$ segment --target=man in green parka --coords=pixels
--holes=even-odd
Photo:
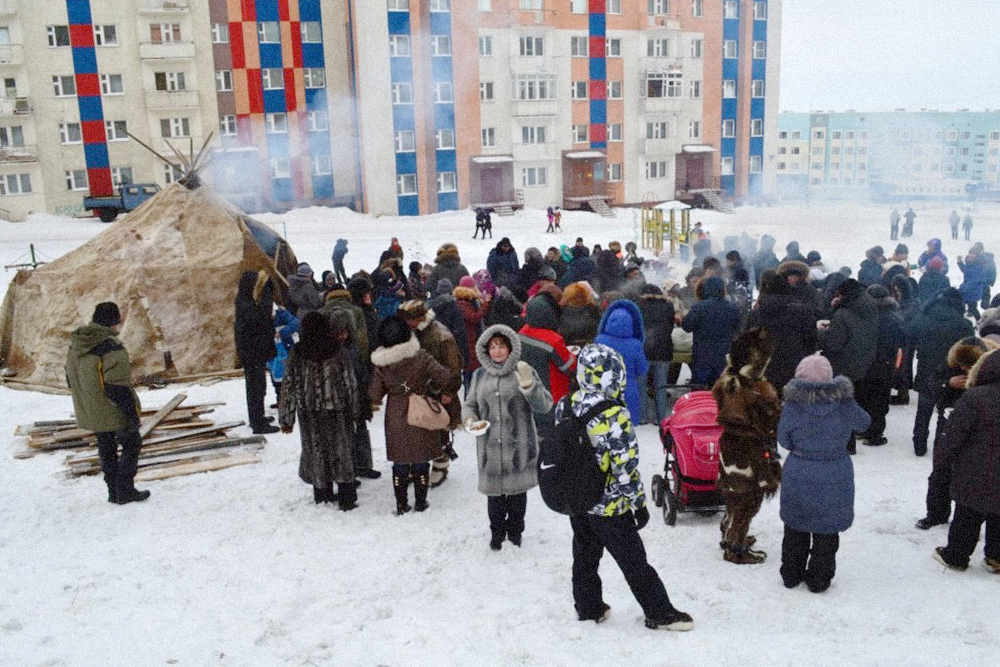
[[[131,385],[129,354],[116,336],[121,320],[119,308],[114,302],[104,302],[97,305],[91,323],[73,331],[66,364],[67,381],[72,392],[75,413],[79,427],[95,432],[102,469],[109,493],[109,503],[124,504],[146,500],[150,495],[149,490],[139,491],[133,485],[141,443],[139,431],[141,410],[139,400]],[[121,447],[120,457],[118,451],[119,443]]]

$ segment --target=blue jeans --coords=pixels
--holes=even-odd
[[[649,372],[652,376],[654,388],[654,398],[651,403],[647,390],[643,392],[644,404],[644,416],[649,423],[654,423],[658,426],[668,413],[669,397],[668,385],[670,384],[669,377],[670,361],[649,361]]]

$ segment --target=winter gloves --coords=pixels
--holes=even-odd
[[[534,374],[530,365],[523,361],[518,361],[516,368],[516,372],[519,385],[523,391],[531,388],[534,383]]]
[[[645,505],[639,509],[634,511],[633,516],[634,523],[637,530],[642,530],[647,524],[650,518],[649,512]]]

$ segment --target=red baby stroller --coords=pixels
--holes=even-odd
[[[678,399],[670,416],[664,419],[660,427],[661,440],[665,451],[665,476],[654,475],[652,479],[652,498],[657,507],[662,507],[666,525],[674,525],[678,512],[695,512],[705,515],[711,515],[726,509],[720,492],[717,488],[720,454],[719,443],[723,428],[717,424],[718,409],[711,391],[694,391]]]

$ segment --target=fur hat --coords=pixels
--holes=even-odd
[[[890,295],[888,288],[880,284],[873,284],[867,288],[868,295],[877,300],[888,298]]]
[[[404,318],[398,315],[394,315],[387,318],[380,323],[378,330],[378,335],[383,347],[391,347],[405,343],[410,340],[411,334],[410,330]]]
[[[940,272],[943,271],[944,263],[940,256],[935,256],[927,262],[927,267],[932,271]]]
[[[572,283],[564,289],[562,298],[559,305],[562,307],[571,306],[577,306],[596,305],[596,299],[590,286],[584,281]]]
[[[954,344],[948,352],[947,361],[949,367],[959,369],[967,369],[973,367],[981,356],[988,351],[999,348],[999,346],[991,341],[975,336],[971,336],[962,339]]]
[[[435,259],[435,263],[439,264],[445,261],[454,260],[459,262],[461,261],[458,249],[453,243],[444,243],[438,250]]]
[[[104,302],[97,304],[94,311],[92,321],[100,326],[111,327],[121,323],[121,317],[119,309],[116,303],[112,302]]]
[[[998,361],[1000,360],[996,350],[991,350],[981,355],[969,372],[966,384],[966,389],[983,384],[988,384],[996,381]]]
[[[411,261],[408,266],[410,273],[417,274],[421,270],[422,264],[418,261]]]
[[[833,372],[832,367],[828,359],[817,352],[802,359],[796,367],[795,378],[815,383],[830,383],[833,379]]]
[[[848,303],[860,297],[865,292],[865,288],[861,283],[854,279],[848,278],[842,282],[840,286],[836,289],[836,294],[841,297],[841,304]]]
[[[296,275],[300,277],[310,277],[313,275],[313,271],[308,263],[303,262],[298,264],[296,272]]]
[[[402,303],[399,307],[398,312],[399,316],[408,320],[416,320],[424,318],[428,311],[426,303],[422,300],[409,300]]]
[[[806,263],[799,261],[788,261],[781,264],[777,267],[778,274],[784,278],[786,278],[790,275],[797,275],[803,278],[807,277],[809,273],[809,267]]]

